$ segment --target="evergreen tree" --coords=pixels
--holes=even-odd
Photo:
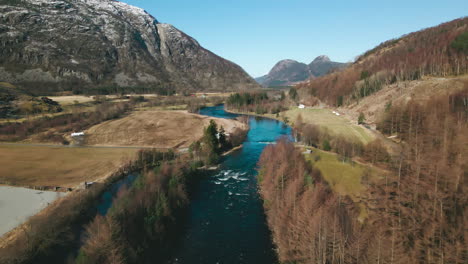
[[[203,151],[206,156],[205,157],[205,164],[215,164],[219,159],[219,151],[220,153],[219,145],[219,141],[217,137],[217,126],[214,120],[210,120],[210,122],[209,126],[205,129],[203,139]]]
[[[225,131],[223,126],[221,126],[219,131],[219,135],[218,139],[219,143],[220,147],[219,145],[220,150],[224,150],[228,148],[228,143],[226,137]]]
[[[365,120],[365,116],[364,115],[361,111],[358,118],[358,124],[364,124]]]
[[[298,94],[296,89],[295,88],[291,88],[289,91],[289,96],[292,100],[296,101],[297,98],[298,100]]]

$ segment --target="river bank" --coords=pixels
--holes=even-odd
[[[70,193],[66,196],[54,202],[37,214],[31,217],[24,223],[9,232],[3,236],[0,242],[0,263],[60,263],[67,259],[70,253],[74,248],[79,247],[83,226],[90,222],[97,214],[100,201],[99,197],[111,186],[132,172],[141,170],[143,167],[150,166],[159,152],[149,150],[139,151],[139,157],[121,167],[100,183],[95,183],[87,189],[77,190]]]
[[[258,194],[257,173],[256,167],[259,157],[265,146],[272,144],[279,138],[284,136],[291,137],[291,129],[282,122],[266,118],[248,117],[250,129],[242,148],[233,151],[223,158],[218,171],[211,176],[205,177],[193,187],[193,195],[187,211],[187,221],[182,229],[178,233],[178,238],[175,245],[169,254],[168,263],[274,263],[278,263],[270,232],[266,223],[262,202]],[[201,114],[217,117],[236,118],[240,115],[225,112],[222,105],[217,107],[201,109]]]
[[[177,217],[183,217],[184,232],[190,232],[194,231],[205,237],[200,232],[220,232],[214,239],[222,239],[222,242],[199,238],[197,248],[203,251],[212,252],[213,245],[231,245],[221,250],[214,256],[207,253],[198,253],[190,248],[190,253],[178,247],[169,250],[176,255],[175,259],[185,259],[186,254],[195,254],[194,260],[206,257],[210,259],[229,260],[225,263],[251,263],[247,260],[260,259],[260,263],[274,263],[276,259],[268,229],[265,224],[265,217],[263,213],[262,205],[256,190],[255,166],[262,149],[268,144],[272,143],[279,137],[292,134],[290,128],[279,122],[273,120],[249,118],[250,127],[254,129],[253,134],[249,131],[247,138],[243,144],[224,153],[219,170],[215,175],[204,177],[198,182],[192,182],[190,188],[193,192],[188,209],[181,213],[176,213]],[[23,263],[34,256],[35,263],[45,263],[52,260],[58,262],[69,256],[67,248],[75,247],[78,234],[82,233],[84,227],[94,216],[97,209],[89,209],[96,208],[97,197],[101,196],[110,185],[131,171],[127,170],[103,184],[96,184],[88,190],[72,193],[73,199],[66,199],[52,208],[48,208],[39,218],[34,218],[33,224],[27,223],[28,230],[38,230],[37,234],[33,240],[21,246],[24,241],[24,234],[16,237],[14,241],[10,241],[7,248],[2,249],[2,259],[8,263],[8,257],[18,263]],[[216,194],[223,195],[223,199],[214,201],[207,197],[211,201],[205,202],[199,201],[200,196],[209,194],[202,191],[208,184]],[[154,158],[139,155],[137,159],[140,165],[140,169],[146,164],[154,162]],[[42,243],[46,238],[50,244],[44,244],[46,251],[42,252],[28,251],[34,248],[34,244]],[[48,223],[44,224],[52,217],[58,215],[60,211],[72,213]],[[196,220],[203,210],[207,213],[206,217]],[[216,231],[210,231],[205,228],[212,224]],[[180,231],[181,227],[174,221],[175,226],[174,230]],[[131,186],[137,186],[141,184],[138,179]],[[246,246],[236,249],[238,245],[246,242]],[[178,238],[183,240],[188,237],[179,234]],[[196,227],[189,229],[195,219]],[[175,258],[169,257],[168,263],[172,263]],[[246,233],[253,235],[246,237],[239,236]],[[60,237],[67,237],[67,241],[57,239]],[[219,211],[223,211],[221,215],[212,215]],[[232,224],[228,224],[226,219],[232,219]],[[226,223],[232,230],[226,230]],[[175,243],[180,244],[180,239],[176,239]],[[239,256],[247,262],[239,261]],[[77,210],[68,210],[72,208],[82,208]],[[201,210],[193,210],[202,206]],[[184,206],[178,208],[183,211]],[[71,227],[67,232],[66,227]],[[230,115],[226,114],[230,118],[234,118]],[[194,219],[194,211],[197,215]]]

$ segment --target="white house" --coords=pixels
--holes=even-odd
[[[301,104],[299,104],[298,108],[300,109],[304,109],[305,107],[305,105]]]
[[[76,133],[72,133],[71,136],[72,137],[78,137],[86,135],[83,133],[85,132],[74,132]]]

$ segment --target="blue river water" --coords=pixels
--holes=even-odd
[[[283,136],[291,137],[291,128],[276,120],[254,117],[249,117],[250,130],[242,148],[226,156],[217,172],[199,181],[196,186],[192,186],[194,190],[185,227],[181,232],[181,237],[170,254],[171,256],[168,263],[191,263],[195,264],[212,263],[236,263],[269,264],[278,262],[271,239],[270,232],[267,226],[261,200],[258,194],[257,175],[256,167],[260,156],[266,145],[272,144],[279,138]],[[201,115],[225,118],[234,118],[238,116],[224,111],[224,106],[201,108]]]

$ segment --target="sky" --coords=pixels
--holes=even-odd
[[[318,55],[328,55],[333,61],[344,62],[351,62],[359,55],[385,41],[402,35],[468,15],[468,0],[462,0],[346,0],[339,1],[335,0],[206,0],[201,1],[191,0],[123,0],[123,2],[143,8],[160,22],[171,24],[194,38],[205,48],[239,65],[253,77],[258,77],[267,73],[279,60],[292,59],[309,64]]]

